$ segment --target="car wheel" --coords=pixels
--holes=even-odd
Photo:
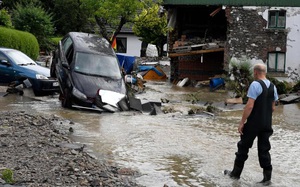
[[[34,95],[37,96],[43,96],[43,92],[39,90],[33,89]]]
[[[67,88],[64,89],[64,94],[61,101],[62,107],[67,108],[71,108],[72,106],[72,104],[70,90]]]

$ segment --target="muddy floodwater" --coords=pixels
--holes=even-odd
[[[228,93],[223,90],[211,92],[206,88],[179,88],[167,82],[147,82],[145,92],[136,96],[142,99],[147,99],[151,101],[159,101],[164,98],[169,103],[162,103],[162,108],[170,112],[166,114],[150,115],[146,113],[135,112],[103,113],[75,110],[67,110],[62,108],[57,96],[36,98],[15,95],[9,95],[5,97],[0,97],[1,110],[25,110],[29,112],[53,114],[74,122],[74,131],[72,139],[76,141],[87,145],[87,149],[100,159],[108,160],[126,168],[131,168],[139,172],[136,179],[138,183],[148,187],[161,187],[165,184],[169,186],[199,186],[208,187],[219,186],[223,187],[236,186],[260,186],[256,183],[262,179],[262,170],[259,166],[258,162],[256,140],[249,154],[249,158],[239,181],[234,181],[224,176],[222,172],[225,169],[232,169],[236,148],[236,144],[240,137],[237,131],[237,126],[242,114],[241,110],[242,106],[234,107],[225,107],[223,112],[212,115],[204,113],[189,115],[188,111],[212,102],[219,102],[221,107],[225,99],[229,97]],[[272,187],[300,187],[300,104],[279,105],[274,113],[273,122],[274,133],[271,139],[272,147],[271,151],[273,168]]]

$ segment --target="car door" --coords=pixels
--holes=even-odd
[[[59,80],[61,88],[62,93],[63,91],[66,86],[66,84],[68,76],[68,70],[62,65],[68,63],[66,54],[68,50],[72,44],[73,43],[71,37],[69,36],[67,36],[59,42],[58,49],[58,55],[59,55],[56,67],[57,76]]]
[[[5,55],[5,54],[0,51],[0,83],[8,83],[6,84],[13,82],[11,81],[15,81],[15,76],[16,72],[13,66],[10,62],[8,58]]]

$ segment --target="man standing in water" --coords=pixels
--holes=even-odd
[[[257,143],[259,162],[262,169],[263,167],[263,180],[259,183],[263,183],[263,185],[269,185],[271,182],[272,169],[270,151],[271,147],[269,139],[273,132],[272,125],[272,113],[275,108],[275,101],[278,100],[278,96],[276,87],[266,78],[266,64],[260,63],[254,66],[253,70],[255,81],[252,82],[250,86],[247,94],[248,100],[243,112],[242,118],[239,124],[238,131],[240,134],[240,140],[237,145],[238,149],[236,153],[236,157],[234,163],[233,171],[225,170],[224,174],[229,176],[234,179],[239,179],[244,166],[244,164],[248,157],[248,150],[252,147],[254,139],[257,137],[258,139]]]

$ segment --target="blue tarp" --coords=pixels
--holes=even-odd
[[[140,71],[144,71],[153,70],[160,76],[163,76],[163,73],[162,73],[153,66],[138,66],[138,70]]]
[[[119,61],[120,66],[125,69],[126,74],[130,74],[133,69],[133,67],[135,60],[135,58],[136,57],[123,54],[116,54]]]

